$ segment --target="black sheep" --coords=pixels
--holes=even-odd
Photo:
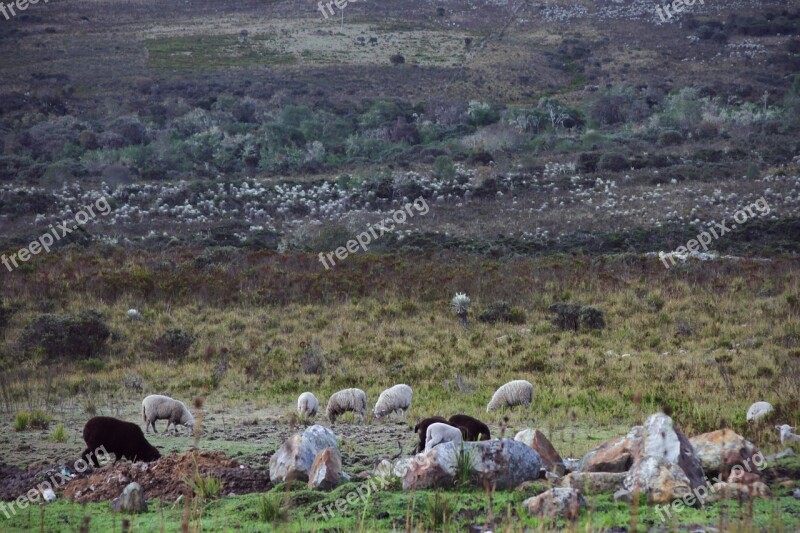
[[[491,438],[488,426],[479,420],[470,416],[461,414],[450,416],[448,423],[454,426],[461,427],[464,438],[464,440],[469,441],[488,440]]]
[[[414,432],[419,434],[419,444],[415,449],[415,453],[420,453],[424,450],[427,430],[430,425],[434,423],[443,423],[447,424],[448,422],[445,418],[438,416],[434,416],[421,420],[414,428]]]
[[[134,461],[152,462],[162,457],[159,451],[147,441],[140,427],[136,424],[124,421],[111,417],[98,416],[90,419],[84,426],[83,435],[87,447],[80,456],[95,466],[99,466],[95,452],[102,447],[106,453],[115,453],[115,463],[123,458]]]

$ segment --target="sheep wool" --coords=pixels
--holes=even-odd
[[[785,424],[778,426],[776,425],[775,427],[780,433],[781,444],[784,445],[789,444],[793,449],[792,442],[800,442],[800,436],[791,432],[796,428]]]
[[[504,407],[524,406],[528,406],[533,402],[534,389],[533,385],[529,382],[525,380],[515,380],[505,384],[496,390],[487,407],[487,412]]]
[[[746,420],[749,422],[754,422],[764,417],[770,413],[774,410],[773,406],[769,403],[764,401],[760,401],[752,404],[749,408],[746,415]]]
[[[426,433],[425,452],[428,452],[436,446],[448,442],[453,442],[456,446],[460,446],[462,442],[462,432],[459,428],[443,423],[434,423],[429,426]]]
[[[317,413],[319,404],[317,398],[310,392],[304,392],[299,396],[297,404],[297,410],[299,414],[303,416],[314,417]]]
[[[145,432],[147,433],[151,426],[154,433],[158,433],[155,424],[159,420],[168,420],[166,431],[168,431],[171,424],[177,433],[177,425],[180,424],[189,429],[194,428],[194,419],[184,403],[163,395],[149,395],[142,401],[142,415],[146,425]]]
[[[380,395],[374,407],[374,414],[376,418],[381,418],[394,412],[400,411],[405,416],[412,403],[412,388],[405,384],[399,384],[383,391]]]
[[[327,405],[326,414],[329,421],[333,424],[338,416],[349,411],[356,412],[360,417],[362,423],[364,422],[365,414],[367,407],[367,397],[363,390],[356,388],[349,388],[337,392],[331,396]]]

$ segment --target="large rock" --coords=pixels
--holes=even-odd
[[[541,459],[536,451],[522,443],[511,439],[494,440],[462,443],[464,451],[470,455],[473,473],[471,480],[482,486],[485,480],[498,489],[512,489],[526,481],[532,481],[538,479],[541,466]],[[411,461],[402,466],[408,468],[403,477],[403,490],[428,488],[449,485],[455,478],[458,455],[462,448],[452,443],[447,443],[438,446],[427,452],[418,455]]]
[[[579,515],[581,509],[586,507],[586,502],[579,490],[572,488],[554,488],[534,497],[526,499],[523,504],[529,513],[536,516],[548,518],[564,518],[570,520],[576,519]]]
[[[310,470],[308,484],[310,488],[325,490],[329,490],[338,485],[341,480],[341,474],[342,466],[341,457],[338,449],[334,447],[328,447],[318,453]]]
[[[698,457],[688,439],[674,424],[671,418],[661,412],[649,416],[642,429],[642,441],[637,453],[634,457],[634,462],[625,479],[625,488],[632,493],[638,492],[646,495],[649,503],[667,503],[677,498],[681,498],[700,487],[706,488],[705,477]]]
[[[286,441],[276,453],[270,458],[270,479],[273,484],[295,480],[305,482],[309,480],[309,473],[319,452],[327,448],[334,448],[338,450],[338,443],[335,435],[331,430],[320,425],[312,425],[301,434],[295,435]]]
[[[586,454],[581,461],[580,470],[586,472],[625,472],[629,470],[639,452],[641,445],[643,430],[642,426],[636,426],[625,436],[607,440]]]
[[[451,485],[455,478],[458,449],[454,443],[449,442],[439,445],[428,451],[419,454],[406,464],[407,468],[402,480],[403,490],[422,489]]]
[[[110,504],[110,509],[114,511],[126,513],[141,513],[146,512],[148,508],[142,487],[137,482],[132,482],[125,487],[119,497],[115,498]]]
[[[542,462],[542,466],[546,471],[554,473],[559,476],[563,476],[566,470],[563,460],[549,441],[541,431],[537,429],[526,429],[517,433],[514,440],[521,442],[534,449],[539,455]]]
[[[585,494],[594,494],[608,492],[613,493],[623,488],[626,473],[590,472],[573,472],[560,480],[559,486],[578,489]]]
[[[734,465],[739,464],[744,466],[749,465],[752,470],[754,465],[753,456],[760,453],[755,445],[728,428],[715,431],[691,437],[690,442],[699,458],[703,469],[708,475],[715,475],[721,472],[727,474]],[[757,457],[758,465],[762,464]]]

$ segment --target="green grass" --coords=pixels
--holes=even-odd
[[[145,44],[148,52],[147,66],[151,68],[174,69],[207,69],[225,67],[243,67],[287,64],[296,61],[292,55],[279,53],[269,49],[267,43],[271,40],[264,37],[251,36],[245,41],[234,35],[193,35],[189,36],[169,37],[147,40]]]
[[[490,523],[495,520],[507,526],[509,531],[521,531],[526,527],[547,531],[566,528],[568,524],[562,520],[552,521],[528,516],[521,504],[530,494],[520,492],[500,492],[490,495],[474,490],[451,490],[404,492],[393,490],[378,491],[369,496],[366,509],[360,498],[350,498],[354,503],[345,507],[344,513],[323,514],[318,510],[356,490],[358,483],[346,483],[327,493],[300,488],[305,485],[294,484],[288,495],[283,484],[268,493],[219,498],[205,505],[199,518],[190,521],[190,531],[309,531],[317,528],[336,531],[376,531],[405,530],[408,524],[427,531],[463,531],[471,525]],[[800,502],[790,497],[782,496],[769,500],[756,500],[751,508],[734,501],[711,505],[701,509],[687,508],[667,519],[667,524],[696,524],[740,531],[792,531],[800,526]],[[119,527],[122,517],[109,511],[107,503],[79,505],[59,500],[44,507],[29,506],[8,519],[1,517],[3,531],[18,532],[43,530],[48,531],[77,530],[88,516],[92,531],[111,531]],[[642,506],[635,509],[627,504],[614,502],[609,494],[587,497],[588,507],[573,525],[576,531],[603,531],[616,526],[631,526],[634,515],[639,532],[662,523],[654,506]],[[134,531],[180,531],[184,505],[151,500],[147,514],[128,516]]]

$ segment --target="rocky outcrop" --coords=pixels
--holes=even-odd
[[[286,441],[276,453],[270,458],[270,479],[274,484],[286,481],[296,480],[305,482],[309,480],[309,473],[319,453],[326,448],[335,448],[338,452],[338,444],[335,434],[329,429],[320,425],[309,426],[302,434],[295,435]]]
[[[523,500],[523,505],[531,515],[546,518],[563,518],[569,520],[574,520],[579,516],[581,509],[586,507],[585,499],[579,490],[571,488],[553,488],[537,496]]]
[[[540,456],[544,470],[551,472],[559,476],[563,476],[566,470],[563,460],[550,442],[540,430],[536,429],[526,429],[517,433],[514,440],[521,442],[534,449]]]
[[[342,466],[341,457],[338,449],[334,447],[329,447],[320,451],[317,455],[308,474],[309,479],[308,484],[310,488],[325,490],[329,490],[338,485],[341,480]]]

